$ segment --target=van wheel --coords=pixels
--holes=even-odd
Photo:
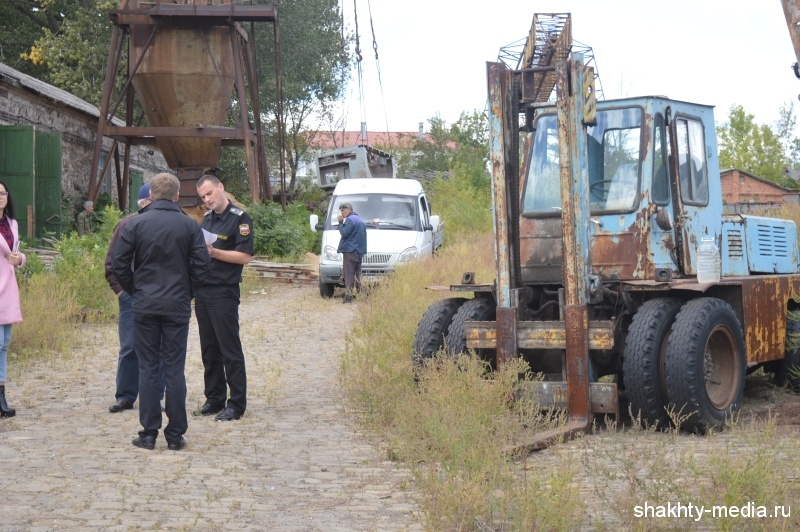
[[[789,388],[796,392],[800,392],[800,335],[800,321],[789,320],[786,326],[786,337],[787,346],[793,349],[787,349],[783,359],[777,361],[776,368],[770,380],[775,386],[782,387],[788,385]],[[796,338],[790,338],[793,334]]]
[[[334,294],[335,288],[335,284],[329,283],[323,283],[320,279],[319,284],[319,290],[321,297],[326,298],[331,298]]]
[[[704,433],[713,429],[721,429],[727,418],[740,408],[743,393],[746,361],[746,354],[742,328],[732,307],[724,301],[714,298],[701,298],[687,302],[677,315],[670,334],[667,351],[666,370],[667,394],[675,413],[680,412],[682,417],[689,416],[680,424],[684,430]]]
[[[412,359],[415,366],[421,366],[424,360],[432,358],[442,347],[447,342],[448,329],[459,308],[467,299],[461,298],[447,298],[435,302],[427,309],[419,323],[415,333]]]
[[[448,339],[447,352],[453,354],[459,354],[467,351],[466,338],[465,322],[472,321],[494,321],[496,317],[496,302],[491,298],[481,298],[468,299],[458,310],[451,323],[448,332]],[[493,359],[494,357],[489,357],[489,353],[493,351],[489,349],[478,349],[478,354],[485,360]]]
[[[669,427],[670,420],[666,409],[668,405],[665,369],[667,345],[671,327],[683,303],[680,299],[660,298],[647,301],[637,311],[628,330],[623,357],[623,371],[625,378],[626,390],[633,416],[640,415],[649,425],[661,428]]]

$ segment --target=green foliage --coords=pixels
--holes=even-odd
[[[118,0],[80,0],[82,1],[63,2],[66,8],[59,14],[64,17],[55,33],[49,28],[42,29],[43,35],[38,39],[25,58],[36,64],[45,64],[51,83],[99,107],[101,101],[107,60],[111,37],[111,24],[108,18],[107,11],[118,7]],[[120,74],[117,85],[124,83],[125,68],[120,68]],[[44,1],[45,4],[56,3]]]
[[[283,91],[283,118],[287,156],[287,171],[290,175],[289,194],[294,195],[298,166],[315,134],[324,124],[333,122],[331,111],[335,102],[342,97],[347,87],[350,63],[349,38],[342,33],[341,16],[337,0],[283,0],[280,5],[280,30]],[[265,130],[269,138],[266,143],[272,167],[278,168],[278,117],[274,62],[275,56],[271,27],[264,26],[257,30],[260,99],[264,114],[268,116]],[[258,3],[271,3],[271,0],[259,0]]]
[[[448,241],[461,235],[489,233],[492,229],[491,198],[491,187],[482,184],[483,176],[477,175],[467,165],[459,165],[454,168],[449,179],[434,179],[426,184],[426,189],[433,213],[438,214],[445,225],[445,239]],[[477,179],[481,184],[475,185]]]
[[[765,124],[756,124],[754,115],[746,112],[741,105],[732,105],[727,121],[716,128],[719,145],[719,161],[721,169],[736,168],[767,179],[783,186],[793,188],[800,188],[800,185],[784,176],[784,168],[800,161],[800,140],[794,137],[794,117],[792,104],[782,106],[780,113],[782,117],[775,128]]]
[[[284,214],[280,205],[273,203],[266,204],[253,204],[248,211],[253,221],[254,244],[256,254],[277,258],[298,259],[303,253],[310,252],[318,253],[321,245],[321,233],[315,233],[310,230],[309,223],[309,212],[302,203],[289,203]]]
[[[53,34],[58,32],[63,22],[63,15],[78,6],[81,0],[3,0],[0,4],[0,62],[40,79],[48,80],[46,67],[40,63],[36,64],[32,61],[26,59],[22,56],[31,54],[31,48],[36,40],[42,37],[43,31]]]
[[[71,287],[75,295],[78,305],[90,319],[108,319],[117,315],[117,303],[113,292],[108,288],[105,278],[104,264],[109,242],[114,228],[123,215],[111,206],[107,206],[99,213],[100,223],[99,230],[83,237],[71,232],[55,245],[55,249],[61,254],[61,259],[56,261],[52,273],[58,277],[59,281]]]
[[[237,200],[245,204],[250,203],[251,199],[250,197],[249,180],[245,150],[238,147],[222,147],[219,165],[220,172],[217,176],[224,185],[226,191],[233,195]]]
[[[491,177],[488,170],[489,153],[488,146],[488,130],[485,116],[479,111],[463,112],[457,121],[449,125],[439,117],[429,119],[430,130],[424,139],[406,139],[402,148],[396,149],[399,177],[410,177],[415,171],[436,172],[441,176],[424,183],[434,214],[438,214],[445,223],[445,236],[448,240],[463,234],[487,233],[492,230],[491,205]],[[447,171],[447,179],[443,177]]]

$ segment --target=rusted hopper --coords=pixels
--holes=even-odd
[[[252,35],[240,23],[273,21],[276,49],[279,43],[276,5],[243,5],[231,0],[127,0],[108,14],[114,25],[103,98],[89,196],[95,199],[103,176],[97,176],[103,135],[115,139],[111,152],[119,168],[119,143],[158,145],[171,169],[181,180],[181,206],[190,207],[199,204],[194,185],[201,175],[219,164],[221,146],[245,146],[251,192],[253,199],[270,197],[268,173],[259,120],[250,125],[249,101],[253,117],[260,116],[256,68],[252,50]],[[128,40],[129,62],[127,81],[120,94],[114,96],[114,85],[126,36]],[[128,109],[124,127],[117,126],[112,121],[117,108],[126,96]],[[139,99],[149,126],[140,128],[141,117],[133,117],[134,97]],[[128,197],[128,159],[126,150],[125,172],[120,183],[119,197]],[[231,98],[235,87],[240,107],[239,113],[233,113]],[[229,110],[236,124],[231,128],[227,124]]]
[[[156,34],[150,47],[145,50],[147,27],[136,27],[130,48],[131,56],[135,62],[144,52],[144,57],[133,79],[133,84],[144,109],[148,122],[154,127],[169,127],[224,126],[234,85],[234,63],[229,30],[221,28],[163,28]],[[157,136],[156,141],[171,169],[187,169],[217,166],[220,154],[221,138],[194,138]],[[216,4],[227,3],[231,0],[212,0]]]

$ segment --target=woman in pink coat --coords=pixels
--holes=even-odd
[[[19,252],[18,224],[14,217],[14,209],[11,194],[6,184],[0,181],[0,417],[11,417],[15,415],[15,410],[9,407],[5,397],[5,387],[7,360],[7,350],[11,337],[12,324],[22,321],[20,306],[19,292],[14,270],[23,266],[26,260],[25,255]]]

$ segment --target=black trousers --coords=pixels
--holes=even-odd
[[[246,395],[247,387],[245,361],[240,339],[238,310],[240,299],[239,285],[203,286],[195,296],[195,312],[198,324],[202,357],[204,369],[205,394],[207,403],[215,405],[225,405],[228,386],[230,390],[230,397],[227,402],[227,407],[244,414],[246,407]]]
[[[356,252],[343,252],[343,264],[346,295],[353,295],[354,284],[358,292],[364,292],[361,282],[362,272],[362,263],[363,255]]]
[[[186,401],[185,363],[190,316],[182,317],[134,314],[135,342],[139,368],[139,416],[143,430],[138,433],[142,436],[156,436],[162,424],[160,403],[159,368],[162,363],[166,383],[165,398],[165,409],[169,422],[164,431],[165,438],[169,441],[178,441],[188,428]]]

